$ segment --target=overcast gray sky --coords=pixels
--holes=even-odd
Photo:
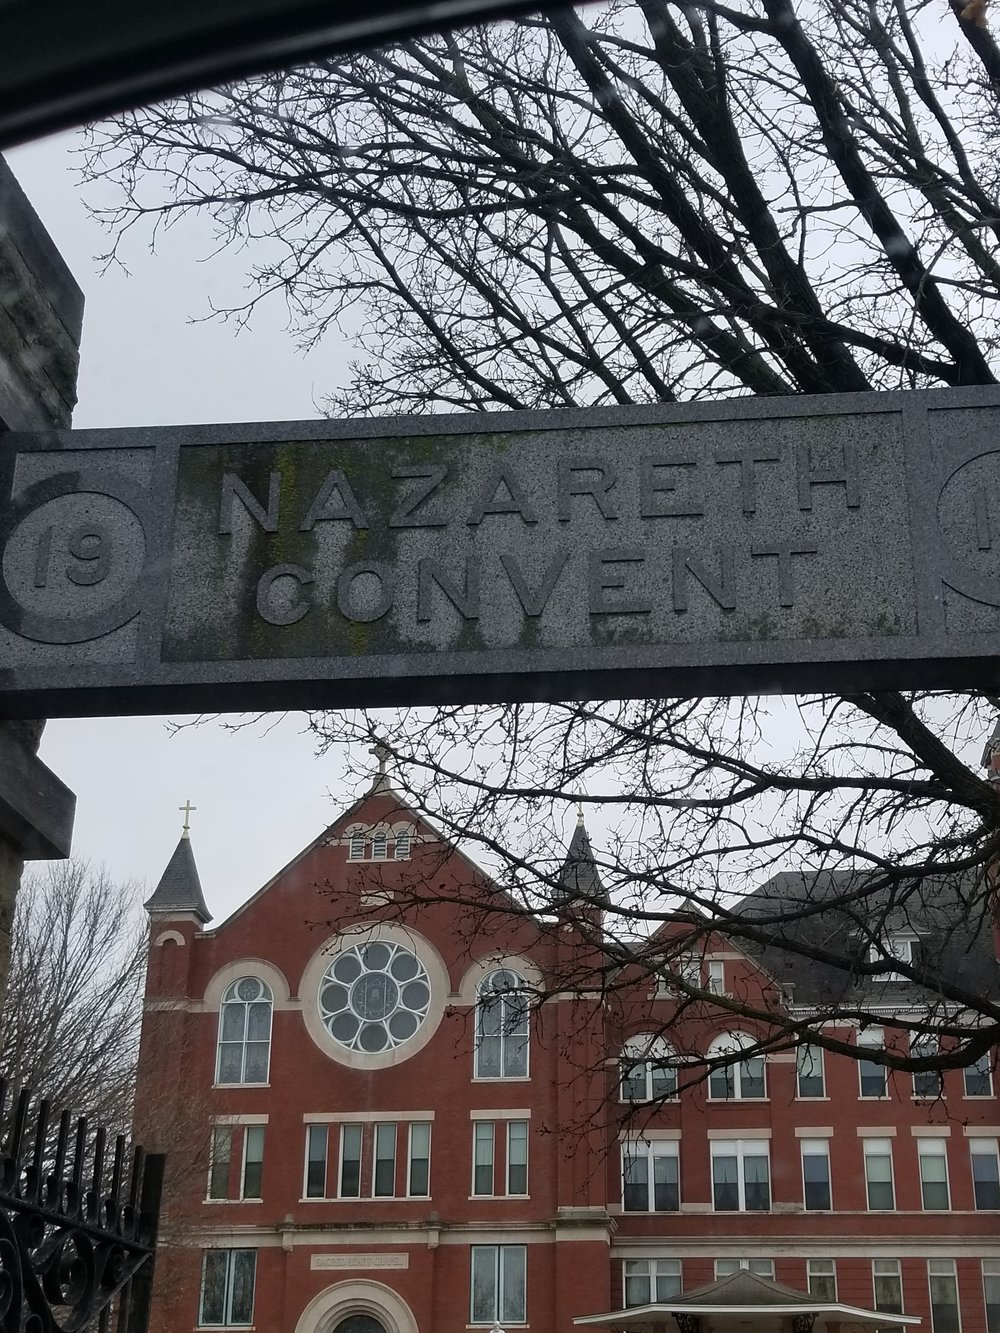
[[[94,257],[107,247],[107,237],[85,211],[73,167],[74,134],[66,134],[8,153],[8,162],[86,295],[79,402],[73,424],[81,428],[315,418],[317,397],[337,382],[349,348],[332,343],[305,358],[296,352],[284,328],[284,312],[279,304],[262,311],[249,331],[212,321],[191,323],[208,313],[211,300],[237,299],[243,283],[239,267],[228,255],[205,261],[212,248],[209,232],[180,227],[164,235],[156,257],[136,243],[129,251],[131,277],[115,269],[101,276]],[[182,819],[177,808],[189,799],[198,809],[192,817],[192,839],[208,903],[216,918],[228,914],[325,827],[357,792],[344,787],[340,755],[317,760],[301,720],[289,718],[266,734],[261,727],[232,736],[213,723],[172,736],[163,718],[50,721],[41,756],[78,795],[75,851],[107,865],[116,876],[138,878],[151,892],[176,842]]]

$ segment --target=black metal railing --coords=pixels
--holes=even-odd
[[[91,1329],[106,1333],[114,1326],[118,1333],[146,1333],[149,1320],[153,1260],[163,1175],[163,1156],[144,1153],[140,1146],[127,1150],[124,1136],[111,1138],[102,1126],[92,1130],[84,1116],[74,1120],[68,1110],[55,1118],[46,1099],[35,1100],[27,1089],[13,1095],[6,1080],[0,1078],[0,1333],[79,1333]]]

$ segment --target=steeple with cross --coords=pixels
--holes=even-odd
[[[196,811],[198,808],[193,806],[188,799],[183,806],[179,807],[180,812],[184,813],[184,822],[182,828],[182,837],[186,839],[190,838],[190,814]]]

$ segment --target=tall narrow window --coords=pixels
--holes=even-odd
[[[255,977],[242,977],[233,982],[223,994],[220,1013],[216,1076],[217,1084],[266,1083],[268,1078],[271,1029],[272,994],[266,983]]]
[[[903,1314],[902,1286],[899,1259],[874,1259],[873,1264],[873,1283],[874,1307],[878,1312]]]
[[[713,1186],[713,1205],[716,1211],[765,1211],[770,1209],[769,1146],[765,1140],[736,1140],[732,1141],[715,1141],[711,1143]]]
[[[401,831],[396,834],[394,845],[394,859],[399,860],[409,859],[411,852],[412,835],[406,831]]]
[[[201,1326],[247,1326],[253,1323],[254,1290],[256,1266],[256,1249],[220,1249],[204,1251],[199,1322]]]
[[[861,1055],[858,1060],[860,1084],[860,1094],[862,1098],[885,1098],[887,1094],[886,1069],[884,1065],[871,1058]],[[881,1051],[884,1044],[884,1033],[882,1028],[869,1028],[859,1033],[858,1045],[862,1050]]]
[[[640,1034],[629,1039],[623,1045],[621,1063],[621,1100],[640,1102],[670,1098],[677,1096],[677,1058],[673,1047],[663,1038],[655,1034]]]
[[[375,1126],[374,1145],[373,1197],[393,1197],[395,1193],[396,1142],[397,1127],[394,1123],[380,1123]]]
[[[481,1078],[509,1078],[526,1077],[528,1073],[528,1049],[529,1011],[528,996],[523,979],[511,970],[503,969],[487,974],[479,984],[476,1015],[475,1058],[475,1076]]]
[[[725,964],[723,960],[709,960],[706,965],[707,980],[707,989],[712,995],[721,996],[726,995],[725,976]]]
[[[264,1125],[246,1125],[244,1133],[243,1168],[241,1198],[246,1199],[260,1199],[262,1195],[262,1175],[265,1129]]]
[[[863,1139],[863,1147],[868,1208],[873,1211],[889,1211],[895,1208],[891,1150],[891,1139]]]
[[[960,1325],[956,1270],[954,1260],[933,1259],[928,1261],[928,1277],[930,1296],[932,1333],[960,1333]]]
[[[372,859],[379,861],[387,859],[388,851],[388,838],[387,833],[383,831],[379,831],[374,834],[372,841]]]
[[[475,1324],[492,1324],[496,1322],[526,1323],[527,1319],[526,1294],[526,1247],[518,1245],[471,1246],[471,1322]]]
[[[474,1121],[473,1126],[473,1195],[493,1196],[494,1192],[494,1160],[495,1126],[494,1121]]]
[[[707,1052],[708,1059],[713,1062],[724,1061],[713,1065],[709,1077],[709,1094],[711,1099],[764,1099],[766,1094],[764,1057],[758,1054],[742,1056],[738,1053],[751,1050],[756,1043],[749,1033],[741,1032],[728,1032],[714,1039]]]
[[[507,1195],[528,1195],[528,1122],[524,1120],[509,1120],[507,1124]]]
[[[677,1259],[654,1258],[650,1259],[625,1259],[624,1264],[624,1306],[629,1308],[667,1301],[681,1294],[681,1261]]]
[[[677,1211],[679,1207],[679,1175],[678,1146],[675,1141],[651,1142],[638,1140],[622,1144],[623,1179],[623,1206],[626,1211],[658,1212]]]
[[[807,1044],[798,1047],[796,1053],[797,1079],[797,1094],[799,1098],[824,1098],[825,1094],[823,1051],[821,1047]]]
[[[1000,1156],[997,1139],[981,1138],[970,1139],[971,1162],[975,1204],[976,1210],[993,1210],[1000,1209]]]
[[[348,846],[348,859],[352,861],[359,861],[364,859],[365,845],[365,838],[363,834],[355,833],[350,836]]]
[[[986,1323],[986,1333],[1000,1333],[1000,1260],[982,1260],[982,1268]]]
[[[831,1179],[828,1140],[824,1139],[802,1139],[801,1144],[804,1206],[806,1210],[829,1210],[831,1206]]]
[[[943,1138],[922,1138],[917,1140],[919,1172],[921,1188],[922,1208],[927,1211],[946,1210],[950,1207],[947,1161],[947,1140]]]
[[[341,1151],[339,1196],[345,1198],[358,1198],[361,1194],[362,1126],[358,1124],[344,1124],[341,1131]]]
[[[837,1293],[835,1264],[833,1260],[823,1259],[808,1259],[807,1264],[807,1282],[808,1290],[815,1300],[823,1302],[833,1303],[837,1302]]]
[[[430,1141],[431,1126],[429,1122],[414,1122],[410,1124],[409,1135],[408,1193],[410,1197],[425,1197],[430,1194],[429,1181]]]
[[[913,1072],[913,1093],[916,1098],[936,1098],[942,1095],[942,1080],[940,1070],[925,1070]],[[910,1051],[911,1057],[915,1059],[931,1058],[938,1055],[939,1047],[937,1039],[929,1035],[911,1038]]]
[[[328,1133],[327,1126],[322,1124],[307,1125],[306,1146],[305,1198],[326,1198],[327,1183]]]
[[[220,1125],[213,1128],[210,1155],[210,1164],[208,1198],[214,1200],[228,1199],[229,1195],[229,1187],[232,1145],[232,1126]]]
[[[964,1070],[964,1094],[967,1098],[992,1096],[991,1058],[989,1053],[985,1053],[974,1064],[967,1066]]]

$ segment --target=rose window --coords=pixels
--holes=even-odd
[[[319,1008],[321,1020],[330,1036],[348,1050],[366,1053],[378,1053],[396,1048],[412,1038],[426,1018],[430,1001],[430,983],[424,966],[412,951],[398,944],[380,941],[356,946],[341,952],[325,973],[319,988]]]

